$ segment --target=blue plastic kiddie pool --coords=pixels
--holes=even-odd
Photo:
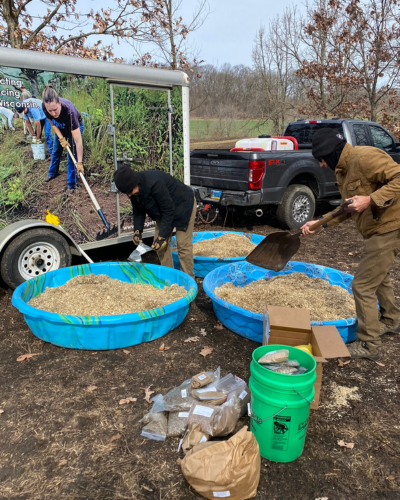
[[[208,273],[217,268],[230,263],[236,263],[244,260],[247,256],[237,257],[225,257],[227,258],[210,257],[194,256],[194,272],[195,276],[204,278]],[[230,231],[206,231],[202,232],[193,232],[193,243],[196,243],[200,241],[216,238],[231,233],[240,235],[244,235],[249,238],[251,242],[257,245],[265,238],[265,236],[256,234]],[[180,269],[180,265],[177,251],[172,251],[172,255],[175,269]],[[176,247],[176,237],[174,236],[171,240],[170,247]]]
[[[39,338],[55,345],[68,348],[101,350],[127,347],[160,338],[181,324],[189,310],[189,306],[197,294],[197,286],[195,281],[183,272],[157,265],[133,263],[97,263],[60,269],[34,278],[20,285],[13,294],[12,303],[22,314],[31,331]],[[105,274],[111,278],[133,283],[150,284],[160,289],[167,285],[178,284],[186,289],[187,295],[179,300],[160,308],[129,314],[109,316],[84,316],[62,315],[37,309],[27,304],[30,299],[41,293],[48,287],[57,287],[63,285],[76,275]]]
[[[236,286],[243,286],[257,280],[270,278],[277,275],[284,275],[299,271],[310,277],[327,280],[330,284],[339,286],[351,293],[351,284],[354,276],[328,267],[295,261],[290,261],[281,272],[270,271],[253,265],[247,262],[241,262],[217,268],[210,272],[203,281],[203,288],[212,301],[215,314],[218,318],[227,328],[244,337],[262,344],[263,324],[263,315],[246,310],[225,301],[215,295],[214,289],[230,281]],[[356,339],[357,317],[334,321],[312,321],[310,325],[332,325],[336,326],[344,342],[350,342]]]

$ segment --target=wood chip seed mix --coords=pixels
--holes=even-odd
[[[89,316],[101,316],[127,314],[162,307],[183,298],[187,293],[184,287],[175,284],[159,289],[151,285],[130,283],[123,282],[105,275],[97,275],[91,274],[74,277],[65,284],[56,288],[48,288],[41,294],[31,300],[27,303],[36,308],[50,312],[66,315]]]
[[[296,308],[302,308],[310,310],[312,321],[332,321],[356,316],[354,300],[353,296],[343,288],[335,285],[331,285],[325,280],[318,278],[311,278],[302,273],[294,273],[286,275],[279,275],[268,280],[258,280],[241,287],[229,282],[215,289],[215,294],[222,299],[237,306],[253,312],[263,314],[265,304],[276,306],[286,306]]]

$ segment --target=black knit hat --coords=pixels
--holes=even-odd
[[[339,145],[343,145],[347,142],[342,133],[337,130],[330,128],[322,128],[317,131],[313,136],[312,143],[312,154],[316,159],[323,158],[328,156],[336,150]]]
[[[129,167],[125,166],[121,166],[123,167],[118,168],[114,175],[114,181],[118,190],[123,193],[127,194],[131,193],[134,188],[139,185],[140,179],[140,174],[134,171]]]

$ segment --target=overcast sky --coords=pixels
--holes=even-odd
[[[294,0],[282,0],[278,1],[268,0],[209,0],[210,12],[208,17],[201,28],[197,31],[189,34],[188,42],[195,47],[196,51],[207,64],[220,65],[224,63],[252,65],[251,55],[253,43],[256,32],[263,22],[266,27],[270,19],[279,13],[283,13],[286,7],[291,4]],[[181,12],[184,21],[189,22],[197,4],[197,0],[183,0]],[[86,6],[94,9],[111,4],[105,0],[79,0],[78,6],[80,11],[84,11]],[[114,45],[115,54],[129,60],[132,56],[132,50],[128,44]]]

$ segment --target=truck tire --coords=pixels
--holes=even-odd
[[[69,245],[65,238],[60,234],[54,230],[43,228],[35,228],[27,231],[15,237],[7,247],[1,259],[1,275],[3,280],[12,290],[30,278],[61,268],[70,266],[72,257]]]
[[[315,208],[315,198],[311,189],[307,186],[294,184],[289,186],[286,190],[283,197],[282,202],[277,209],[277,217],[279,222],[284,228],[295,229],[300,228],[305,223],[313,219]]]

